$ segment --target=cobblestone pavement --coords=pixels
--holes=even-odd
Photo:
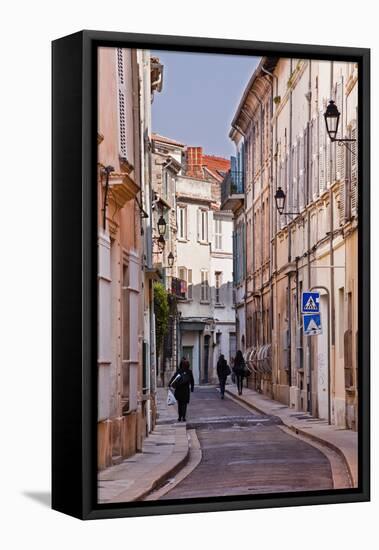
[[[187,417],[187,427],[195,428],[201,446],[202,458],[200,463],[191,474],[160,499],[170,499],[252,494],[274,492],[333,489],[333,478],[330,464],[325,454],[313,446],[283,431],[278,418],[250,411],[228,398],[221,400],[217,388],[209,386],[198,387],[191,396]]]

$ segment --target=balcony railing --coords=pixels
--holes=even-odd
[[[234,210],[241,202],[244,198],[244,173],[241,171],[230,170],[226,175],[222,183],[221,190],[221,208],[227,210]]]

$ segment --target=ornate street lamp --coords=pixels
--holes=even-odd
[[[174,256],[172,252],[170,252],[167,258],[168,260],[168,265],[171,269],[173,267],[174,261]]]
[[[279,185],[276,192],[274,197],[275,199],[276,207],[280,215],[282,215],[284,211],[286,196],[281,187]]]
[[[296,216],[302,214],[299,212],[284,212],[284,210],[286,199],[286,195],[280,186],[279,186],[274,196],[277,210],[278,210],[280,216],[281,215],[292,215]]]
[[[329,137],[332,142],[344,143],[345,142],[355,142],[357,139],[341,138],[337,138],[338,127],[339,125],[340,113],[334,101],[330,100],[326,110],[324,116],[326,127],[327,132]]]
[[[159,219],[157,224],[158,230],[159,235],[163,237],[166,231],[166,222],[162,214]]]
[[[162,252],[164,250],[165,246],[165,240],[163,236],[164,235],[160,235],[160,236],[157,240],[159,250]]]
[[[340,113],[334,101],[330,100],[326,110],[324,116],[326,127],[327,132],[332,142],[337,140],[336,139],[340,117]]]

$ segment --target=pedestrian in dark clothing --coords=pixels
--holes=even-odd
[[[243,381],[245,374],[246,365],[241,350],[238,350],[234,361],[233,371],[235,375],[236,379],[237,387],[239,396],[240,395],[242,395]]]
[[[217,363],[217,373],[219,380],[221,396],[221,399],[224,399],[225,388],[226,382],[228,376],[231,372],[230,368],[223,354],[221,354]]]
[[[169,383],[169,387],[172,383],[175,389],[174,394],[178,404],[178,421],[186,421],[186,414],[187,406],[190,400],[190,392],[193,392],[194,388],[194,380],[189,361],[184,357],[183,357],[178,368],[172,377]]]

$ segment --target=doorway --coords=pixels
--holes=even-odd
[[[182,351],[183,356],[185,356],[188,360],[189,361],[191,370],[193,370],[193,346],[183,346]]]
[[[329,358],[328,341],[328,301],[326,295],[320,295],[320,309],[322,324],[322,333],[317,338],[317,346],[318,350],[317,355],[317,387],[318,409],[318,416],[322,419],[328,419],[328,362]]]

